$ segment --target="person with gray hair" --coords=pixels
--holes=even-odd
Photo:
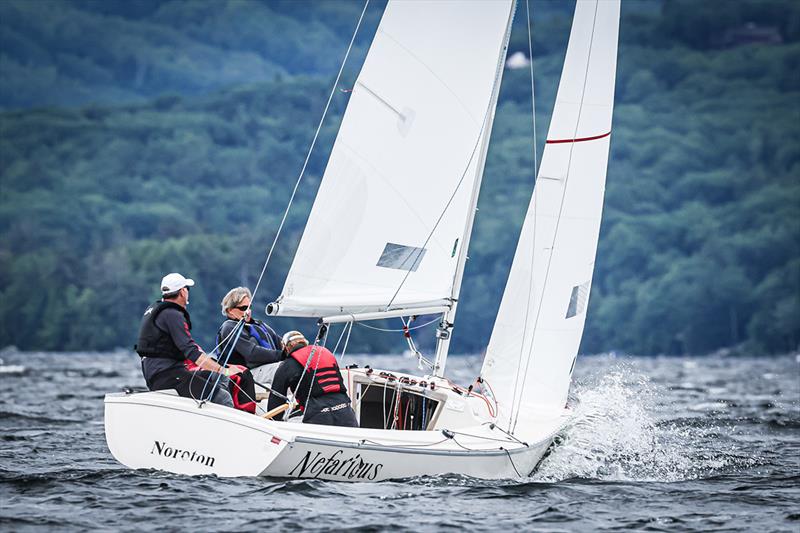
[[[219,328],[216,341],[221,359],[227,357],[230,350],[227,363],[244,366],[250,369],[255,381],[261,383],[270,383],[279,363],[285,356],[281,339],[273,329],[263,322],[252,317],[251,306],[251,291],[245,287],[234,287],[221,300],[221,310],[226,319]],[[242,321],[245,321],[237,339],[236,327]]]

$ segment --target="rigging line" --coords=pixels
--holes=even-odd
[[[398,425],[399,420],[400,416],[400,411],[402,399],[402,390],[399,385],[395,390],[395,406],[393,420],[392,428],[390,429],[395,429]]]
[[[220,341],[211,351],[211,353],[215,353],[216,354],[218,349],[227,343],[228,339],[235,333],[237,327],[239,322],[244,320],[244,317],[238,321],[235,322],[237,322],[237,326],[231,329],[231,331],[225,337],[225,338]],[[232,319],[227,319],[232,321],[234,320]]]
[[[208,399],[205,398],[205,392],[206,388],[210,381],[207,379],[201,392],[201,399],[195,398],[192,392],[191,387],[192,384],[198,371],[205,370],[199,367],[198,370],[192,372],[192,375],[190,379],[189,389],[190,395],[199,407],[203,405],[213,396],[213,391],[217,388],[219,381],[219,377],[217,380],[212,388]],[[238,337],[243,327],[244,316],[231,330],[225,338],[220,341],[211,352],[214,353],[232,337],[236,333],[236,339],[231,346],[235,346],[236,342],[238,342]],[[215,360],[212,356],[206,353],[206,356]],[[217,373],[220,377],[222,374]],[[221,366],[225,366],[223,363]],[[228,358],[230,355],[229,351]]]
[[[491,423],[488,423],[490,427],[490,429],[496,429],[507,435],[509,437],[519,443],[527,447],[528,447],[528,444],[507,431],[503,429],[498,425],[490,422]]]
[[[227,353],[219,364],[223,367],[226,367],[228,361],[233,352],[242,332],[244,328],[244,314],[235,328],[236,333],[228,348]],[[222,373],[217,373],[216,380],[212,388],[209,392],[209,397],[205,399],[205,392],[208,381],[205,384],[201,393],[201,402],[206,402],[212,398],[214,390],[216,390],[223,375]],[[226,376],[224,377],[228,378],[231,376]]]
[[[465,168],[450,197],[444,207],[433,227],[420,248],[425,249],[441,221],[452,203],[466,176],[481,140],[482,139],[491,102],[487,108],[485,117]],[[398,295],[410,275],[412,270],[408,269],[405,274],[394,294],[386,306],[386,310],[388,310]]]
[[[347,49],[334,82],[327,100],[325,107],[298,177],[295,184],[288,203],[283,215],[277,231],[269,250],[251,297],[251,307],[261,283],[284,225],[311,156],[334,95],[345,65],[349,56],[359,29],[370,1],[366,0]]]
[[[401,444],[393,443],[391,444],[383,443],[368,439],[363,439],[358,442],[365,444],[370,444],[380,446],[390,446],[394,448],[405,448],[412,449],[421,448],[425,447],[438,445],[445,442],[450,439],[446,438],[438,441],[425,444]]]
[[[368,329],[385,332],[403,332],[403,329],[396,329],[380,328],[375,326],[371,326],[360,322],[355,323],[361,327],[364,327]],[[420,325],[408,328],[410,331],[422,328],[440,320],[441,319],[437,316],[438,317]]]
[[[353,322],[351,322],[350,321],[347,335],[345,339],[345,343],[343,347],[341,356],[339,365],[342,366],[344,362],[349,341],[353,326]]]
[[[227,342],[236,331],[238,326],[238,323],[217,345],[211,350],[211,353],[215,353],[220,347],[227,343]],[[191,391],[191,386],[195,377],[196,373],[194,371],[190,380],[190,395],[195,402],[199,406],[203,405],[207,400],[199,400],[193,396],[193,394]],[[209,357],[213,357],[207,353],[205,354]],[[239,320],[245,320],[243,318]]]
[[[260,406],[258,401],[247,393],[240,385],[232,381],[231,381],[236,389],[237,389],[251,402],[255,404],[255,410],[261,409],[263,413],[269,412]],[[288,398],[272,390],[271,388],[258,384],[260,386],[270,391],[270,394],[274,394],[279,397],[286,399],[288,402]],[[230,394],[233,396],[233,393]]]
[[[483,383],[481,385],[482,390],[485,396],[485,391],[482,385],[484,383],[487,385],[488,391],[494,403],[494,412],[499,415],[499,407],[496,396],[494,392],[490,382],[484,378],[481,378]]]
[[[274,390],[269,386],[265,384],[257,382],[253,380],[254,384],[261,388],[265,389],[269,394],[273,394],[280,399],[284,400],[288,403],[290,398]]]
[[[497,442],[507,443],[511,443],[514,441],[507,439],[499,439],[491,437],[483,436],[460,432],[453,430],[451,430],[454,434],[479,439]]]
[[[515,465],[512,458],[510,453],[509,450],[508,450],[504,448],[500,448],[504,451],[505,451],[512,466],[518,477],[522,478],[523,477],[518,470]]]
[[[310,399],[319,365],[319,357],[314,365],[314,371],[310,382],[309,389],[305,403],[304,402],[305,409],[308,409]],[[314,352],[320,340],[318,338],[315,342],[315,348],[313,348],[306,362],[306,370],[314,356]],[[321,348],[325,349],[328,333],[327,327],[321,340]],[[299,388],[299,384],[306,373],[305,369],[298,383],[298,390]]]
[[[316,337],[313,345],[309,344],[306,345],[312,347],[311,351],[303,367],[303,370],[293,393],[294,400],[297,401],[297,396],[296,392],[299,391],[301,385],[307,373],[310,364],[314,356],[316,350],[319,346],[320,341],[322,341],[322,347],[324,348],[328,332],[326,327],[323,333],[323,330],[321,326],[320,331]],[[315,378],[318,365],[318,360],[315,364],[314,372],[311,383],[309,387],[309,393],[306,400],[306,407],[313,387],[313,379]]]
[[[465,447],[465,446],[458,442],[455,436],[455,434],[451,439],[453,442],[463,449],[467,451],[478,451],[478,450]]]
[[[363,400],[366,394],[366,393],[372,385],[372,382],[369,382],[362,392],[361,390],[360,397],[356,400],[358,401],[353,402],[353,408],[355,411],[356,407],[359,407]]]
[[[347,328],[347,324],[346,322],[339,337],[332,351],[335,355],[336,352]]]
[[[411,351],[418,359],[418,366],[421,370],[423,362],[432,370],[434,365],[427,360],[417,348],[411,335],[409,326],[412,322],[414,317],[409,318],[408,323],[403,317],[399,317],[404,326],[403,331],[408,346]]]
[[[533,138],[534,142],[533,150],[534,162],[534,178],[538,169],[538,155],[537,148],[538,144],[537,139],[535,106],[534,69],[533,60],[532,43],[531,17],[529,4],[530,0],[526,0],[526,5],[527,27],[528,33],[529,61],[531,85],[532,113]]]
[[[533,235],[531,244],[530,265],[531,275],[529,281],[527,300],[517,366],[512,397],[511,411],[509,415],[509,426],[514,415],[514,409],[518,408],[517,397],[520,376],[520,372],[527,335],[530,306],[535,284],[534,269],[536,244],[537,200],[537,173],[538,169],[536,119],[533,61],[531,23],[529,0],[526,0],[526,8],[530,74],[531,84],[532,119],[533,145],[533,171],[534,185],[532,193],[532,229]]]
[[[386,408],[386,391],[388,387],[384,386],[383,389],[383,397],[382,401],[383,411],[383,429],[385,430],[387,425]]]
[[[572,159],[576,143],[570,143],[569,155],[564,180],[563,190],[551,246],[544,277],[543,288],[546,286],[549,275],[555,245],[557,238],[564,206],[567,191]],[[592,29],[589,41],[589,47],[587,57],[580,103],[574,129],[573,138],[577,138],[577,135],[583,108],[588,80],[588,75],[592,54],[594,37],[600,0],[596,0]],[[538,303],[536,315],[534,323],[533,334],[526,363],[525,372],[523,378],[521,395],[524,394],[532,352],[533,344],[544,298],[544,291]],[[515,429],[518,422],[519,412],[518,408],[511,433]]]

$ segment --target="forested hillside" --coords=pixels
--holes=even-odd
[[[177,270],[197,280],[190,307],[200,342],[209,346],[220,318],[218,304],[226,289],[238,284],[253,286],[293,186],[362,4],[349,2],[41,2],[0,2],[0,108],[0,277],[0,344],[27,349],[102,349],[132,346],[142,309],[155,298],[162,273]],[[617,93],[604,219],[582,352],[703,353],[730,347],[767,354],[798,349],[800,327],[800,2],[777,1],[727,2],[623,2]],[[528,69],[505,72],[455,334],[454,352],[481,351],[488,339],[533,183]],[[570,24],[570,3],[533,2],[539,152],[545,137]],[[339,90],[257,303],[260,308],[280,291],[349,94]],[[370,7],[353,59],[339,87],[350,87],[380,15],[380,5]],[[355,329],[355,350],[402,350],[402,337]],[[518,13],[510,51],[528,50],[523,11]],[[279,329],[299,324],[282,319]]]
[[[276,76],[326,74],[336,70],[343,46],[349,38],[362,7],[361,3],[338,0],[315,2],[304,0],[233,1],[93,0],[4,0],[0,5],[0,63],[4,77],[0,83],[0,108],[35,107],[45,105],[111,104],[141,102],[168,93],[194,95],[237,84],[271,80]],[[381,12],[379,8],[368,11],[365,24],[374,30]],[[366,34],[356,47],[357,56],[369,44]]]

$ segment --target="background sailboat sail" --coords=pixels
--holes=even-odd
[[[619,20],[619,2],[614,0],[578,0],[550,129],[534,191],[482,369],[482,375],[493,389],[498,405],[498,424],[513,431],[518,420],[533,412],[555,412],[565,405],[572,370],[581,339],[592,278],[601,217],[612,120]]]
[[[482,167],[480,147],[491,133],[492,96],[513,6],[512,0],[461,0],[389,2],[353,91],[302,238],[277,305],[270,305],[270,314],[293,316],[320,316],[448,305],[475,183]]]

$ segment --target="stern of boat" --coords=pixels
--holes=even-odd
[[[280,454],[287,442],[258,423],[262,420],[250,414],[209,403],[200,406],[193,400],[179,397],[171,391],[128,394],[123,393],[107,394],[105,398],[105,433],[109,450],[120,463],[132,469],[150,468],[191,475],[214,474],[222,477],[259,475]]]

